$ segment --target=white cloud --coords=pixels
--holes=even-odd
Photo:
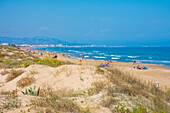
[[[48,27],[42,27],[44,26],[40,27],[40,30],[48,30]]]
[[[109,30],[107,29],[104,29],[100,30],[101,33],[106,32]]]

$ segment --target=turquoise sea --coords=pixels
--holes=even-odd
[[[71,58],[76,59],[82,59],[82,53],[85,58],[86,56],[88,60],[92,60],[93,57],[94,59],[95,60],[110,60],[120,62],[125,62],[132,63],[135,58],[137,62],[138,63],[157,64],[165,67],[169,67],[170,69],[170,47],[82,47],[78,48],[72,47],[44,47],[42,48],[33,48],[33,50],[40,50],[57,53],[69,53]]]

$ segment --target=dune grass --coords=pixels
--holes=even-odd
[[[12,69],[6,79],[6,82],[8,82],[14,79],[19,76],[23,73],[25,72],[22,70],[16,70]]]
[[[19,108],[21,105],[21,101],[22,100],[18,99],[17,92],[17,90],[13,90],[12,92],[8,91],[0,91],[1,98],[0,99],[0,112],[2,113],[6,113],[7,111],[7,110],[15,108]]]
[[[23,88],[32,84],[35,80],[35,78],[33,77],[28,76],[23,78],[22,78],[17,82],[17,86]]]
[[[5,75],[9,73],[9,71],[5,69],[6,70],[1,71],[1,75]]]
[[[82,113],[89,113],[91,112],[87,109],[82,108],[80,107],[70,99],[67,98],[67,96],[66,92],[63,92],[64,90],[63,91],[55,92],[50,88],[48,87],[49,88],[44,88],[42,89],[40,94],[42,98],[37,98],[39,99],[32,100],[32,104],[34,105],[36,110],[39,112],[47,112],[51,113],[55,112],[59,113],[61,112]]]
[[[109,73],[110,72],[112,73],[108,75],[108,80],[112,83],[116,85],[113,87],[108,87],[107,90],[108,95],[113,96],[113,94],[118,93],[127,95],[132,97],[136,97],[141,96],[145,98],[149,101],[155,105],[151,106],[147,106],[146,107],[147,103],[145,103],[146,105],[143,104],[143,105],[138,104],[138,106],[150,108],[152,112],[158,112],[162,111],[166,112],[170,111],[170,108],[168,107],[168,103],[170,103],[170,90],[165,91],[165,92],[158,88],[154,85],[150,83],[151,84],[145,84],[140,81],[140,80],[133,77],[128,74],[130,73],[124,73],[117,69],[108,69]]]

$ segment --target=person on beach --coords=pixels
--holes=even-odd
[[[79,60],[79,65],[81,65],[81,60]]]
[[[136,59],[134,59],[134,63],[133,64],[137,63],[136,62]]]
[[[82,53],[82,60],[84,58]]]

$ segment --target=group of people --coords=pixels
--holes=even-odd
[[[147,66],[141,66],[139,65],[133,68],[142,69],[148,69]],[[133,65],[136,64],[136,59],[134,59]]]

